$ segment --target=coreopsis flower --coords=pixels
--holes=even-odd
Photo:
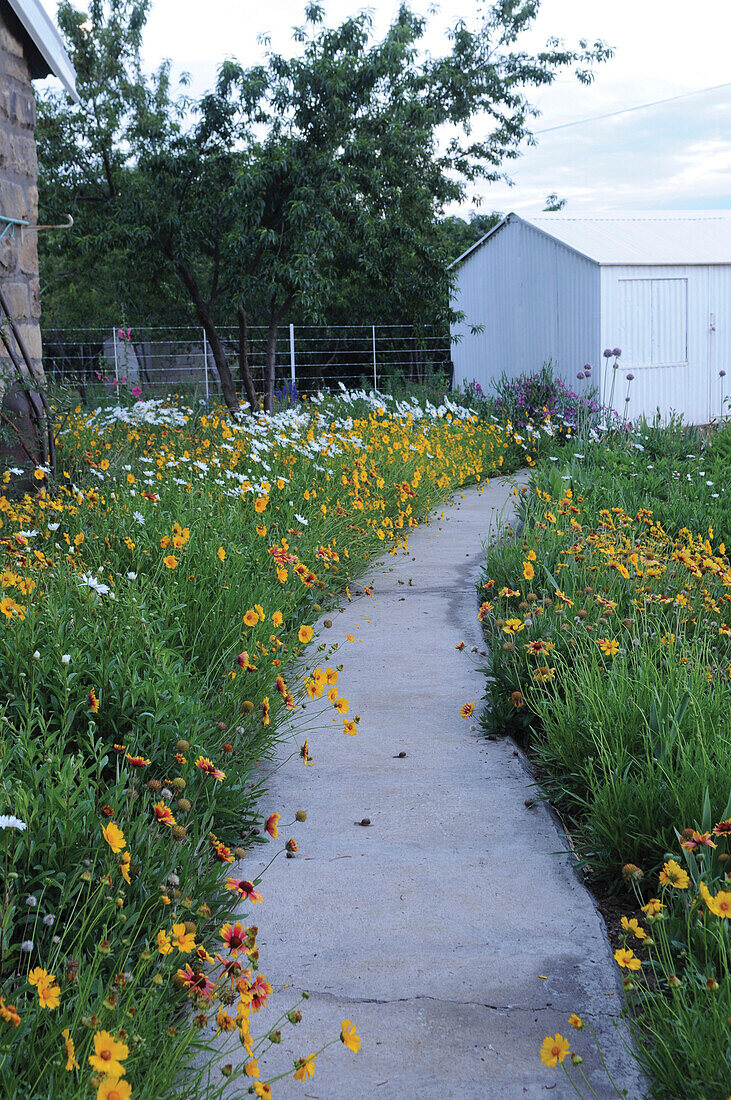
[[[211,760],[205,757],[199,756],[194,765],[201,771],[219,781],[225,780],[225,774],[221,769],[217,768]]]
[[[123,879],[129,884],[131,884],[131,877],[130,873],[131,861],[131,855],[127,852],[123,852],[120,861],[120,868]]]
[[[712,896],[702,881],[699,886],[700,892],[710,911],[720,918],[727,919],[731,916],[731,892],[724,890],[719,891],[715,896]]]
[[[466,720],[470,718],[474,711],[476,704],[474,700],[470,703],[463,704],[460,710],[460,717]]]
[[[118,854],[122,849],[126,847],[126,841],[122,830],[114,823],[110,821],[106,826],[103,826],[102,831],[104,838],[114,854]]]
[[[226,888],[233,891],[237,892],[242,900],[248,900],[253,904],[257,904],[263,901],[263,897],[257,890],[254,883],[248,880],[243,880],[236,878],[228,877],[226,880]]]
[[[526,580],[532,580],[535,575],[535,570],[533,565],[531,561],[523,561],[523,575]]]
[[[170,939],[172,946],[176,947],[180,953],[191,953],[195,948],[195,932],[187,932],[185,923],[175,923],[172,927],[172,931]]]
[[[109,1076],[120,1077],[125,1074],[125,1067],[121,1064],[129,1055],[129,1049],[127,1045],[117,1039],[106,1030],[102,1030],[95,1033],[94,1038],[94,1054],[89,1056],[88,1061],[94,1070]]]
[[[218,1013],[216,1018],[217,1030],[217,1034],[222,1032],[227,1033],[236,1029],[236,1020],[228,1014],[225,1010],[221,1009]]]
[[[69,1072],[79,1068],[79,1064],[76,1058],[74,1041],[71,1037],[69,1028],[62,1029],[62,1036],[65,1046],[66,1059],[65,1070]]]
[[[305,741],[300,750],[300,755],[303,761],[306,766],[314,766],[314,761],[309,752],[309,745],[308,738],[305,738]]]
[[[269,726],[271,720],[270,716],[271,712],[270,707],[270,701],[267,695],[262,701],[261,705],[262,709],[262,722],[264,726]]]
[[[141,755],[133,755],[129,753],[125,753],[125,759],[134,767],[139,769],[150,765],[150,760]]]
[[[355,1026],[350,1020],[346,1019],[342,1021],[340,1039],[348,1049],[355,1053],[359,1051],[361,1047],[361,1038],[356,1034]]]
[[[163,561],[165,565],[169,570],[173,570],[177,567],[178,563],[178,558],[173,555],[168,555],[164,557]]]
[[[314,632],[311,626],[303,625],[299,627],[298,638],[302,644],[306,644],[310,642],[314,636]]]
[[[686,871],[674,860],[669,860],[664,864],[663,868],[658,877],[661,884],[667,886],[672,886],[680,890],[688,889],[689,883],[689,877]]]
[[[584,1026],[583,1021],[579,1015],[573,1013],[569,1016],[568,1021],[572,1028],[577,1030],[581,1030]]]
[[[614,952],[614,957],[618,965],[622,968],[626,968],[633,971],[637,971],[641,968],[642,964],[641,960],[635,956],[633,950],[626,948],[620,948]]]
[[[9,1024],[14,1027],[18,1027],[21,1021],[21,1018],[15,1005],[6,1003],[5,998],[0,996],[0,1017],[4,1022]]]
[[[100,706],[100,701],[93,688],[88,692],[88,697],[89,707],[92,713],[96,714],[99,710]]]
[[[622,916],[621,921],[621,926],[624,931],[631,933],[640,941],[648,939],[648,935],[640,925],[636,918],[627,918],[626,916]]]
[[[348,700],[343,697],[338,697],[333,704],[334,707],[341,715],[347,713],[350,709]]]
[[[161,955],[166,956],[174,951],[169,934],[164,929],[160,929],[157,934],[156,939],[159,952]]]
[[[647,917],[654,917],[659,915],[666,906],[657,898],[651,898],[646,905],[641,906],[642,911],[646,914]]]
[[[216,553],[217,556],[222,563],[225,559],[226,555],[226,551],[223,547],[219,547]]]
[[[158,822],[169,827],[176,825],[176,821],[169,807],[163,800],[154,804],[153,809],[154,815]]]
[[[118,1076],[106,1077],[99,1085],[96,1096],[96,1100],[131,1100],[132,1094],[132,1090],[129,1082]]]
[[[616,639],[600,638],[595,641],[605,655],[615,657],[619,650],[619,643]]]
[[[349,736],[355,736],[357,733],[357,723],[352,720],[344,719],[343,726],[343,733]]]
[[[272,1096],[271,1087],[268,1083],[254,1082],[254,1094],[261,1099],[259,1100],[271,1100]]]
[[[249,1077],[259,1077],[260,1072],[257,1060],[253,1058],[244,1065],[244,1074]]]
[[[540,1059],[543,1064],[549,1067],[554,1067],[563,1061],[569,1052],[570,1048],[570,1042],[558,1032],[553,1037],[548,1036],[544,1039],[540,1049]]]
[[[278,835],[278,824],[280,817],[280,812],[275,812],[268,817],[265,826],[266,831],[274,840]]]
[[[260,622],[259,617],[257,612],[253,609],[248,609],[244,616],[244,622],[246,626],[251,627],[255,626]]]

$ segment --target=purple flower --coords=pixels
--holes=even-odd
[[[611,354],[615,357],[620,357],[622,353],[621,348],[614,347]]]
[[[582,371],[581,371],[577,373],[577,379],[582,380],[584,380],[586,376],[584,372]]]
[[[630,372],[626,376],[627,381],[630,382],[635,378],[634,374]]]
[[[603,354],[604,358],[611,358],[613,353],[611,349],[608,348],[604,350]]]
[[[722,370],[719,371],[719,376],[723,378],[724,377],[726,376],[726,371],[722,369]]]

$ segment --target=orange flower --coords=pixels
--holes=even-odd
[[[199,756],[195,763],[195,766],[204,773],[211,776],[220,782],[225,778],[225,773],[220,769],[216,767],[210,759],[200,756]]]
[[[162,799],[153,806],[154,814],[159,823],[171,827],[176,825],[176,821],[170,809]]]
[[[219,933],[221,937],[227,945],[232,958],[238,958],[240,952],[246,947],[247,937],[247,930],[243,924],[239,922],[232,924],[227,922],[221,928]]]
[[[89,705],[91,712],[95,714],[98,713],[100,706],[100,701],[93,688],[88,692],[88,699]]]
[[[459,712],[461,717],[466,720],[470,718],[473,713],[475,709],[475,701],[463,704]]]
[[[150,765],[151,760],[139,755],[132,755],[128,753],[124,756],[133,767],[140,768]]]
[[[167,555],[163,560],[165,565],[168,569],[173,570],[177,567],[178,563],[178,559],[173,555]]]
[[[280,818],[279,812],[275,812],[269,816],[266,822],[265,829],[274,840],[278,835],[278,822]]]
[[[309,643],[312,639],[314,635],[314,632],[311,626],[303,625],[299,628],[298,635],[299,641],[303,644]]]

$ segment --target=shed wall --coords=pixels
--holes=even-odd
[[[520,221],[509,221],[460,265],[454,308],[465,312],[465,320],[453,328],[452,356],[455,367],[455,385],[476,379],[486,392],[503,373],[510,377],[538,369],[550,359],[556,372],[571,384],[585,362],[597,363],[600,352],[600,277],[598,265]],[[485,326],[480,334],[469,333],[471,324]]]
[[[615,382],[613,407],[623,412],[626,407],[630,420],[642,415],[651,420],[658,412],[664,421],[674,414],[681,415],[687,423],[702,424],[720,415],[723,384],[717,373],[731,364],[731,265],[632,266],[602,267],[602,346],[620,346],[623,352]],[[609,402],[612,384],[612,368],[605,364],[604,399]],[[628,387],[627,373],[635,375]]]

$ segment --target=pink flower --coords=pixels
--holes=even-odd
[[[138,398],[142,395],[142,388],[138,385],[131,388],[131,393],[133,397]]]

